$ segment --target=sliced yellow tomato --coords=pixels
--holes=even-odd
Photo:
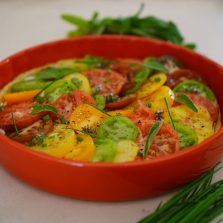
[[[136,143],[130,140],[122,140],[118,142],[117,147],[116,154],[113,161],[115,163],[119,163],[124,162],[136,160],[135,159],[138,153],[139,149]]]
[[[54,130],[45,137],[42,144],[39,146],[35,146],[31,148],[33,149],[50,155],[60,158],[64,157],[64,155],[73,150],[74,146],[76,143],[76,136],[73,130],[67,128],[67,126],[60,124],[58,124],[54,126]]]
[[[64,158],[71,159],[77,161],[87,162],[91,160],[94,154],[96,149],[94,143],[93,139],[89,135],[83,134],[79,136],[80,137],[82,141],[79,142],[74,146],[72,151],[67,154],[66,154]]]
[[[110,116],[115,116],[119,114],[126,116],[127,116],[132,113],[134,109],[132,108],[131,110],[130,108],[125,110],[124,109],[116,110],[108,112],[108,114],[112,115]]]
[[[78,73],[73,73],[75,74],[71,74],[64,77],[64,80],[68,80],[77,79],[80,83],[80,87],[79,89],[89,94],[93,93],[92,92],[90,84],[88,78],[82,74]]]
[[[191,127],[194,129],[198,137],[198,143],[202,142],[205,139],[214,134],[214,131],[212,127],[213,125],[210,115],[208,111],[205,107],[201,106],[197,106],[198,112],[194,112],[186,106],[184,105],[179,105],[181,106],[172,107],[170,110],[172,116],[174,121],[189,125]],[[164,119],[168,122],[170,122],[170,120],[169,116],[165,111],[164,115]]]
[[[104,120],[109,117],[108,116],[92,106],[88,104],[82,104],[75,108],[75,109],[71,115],[70,118],[70,126],[75,129],[80,130],[82,130],[82,128],[87,126],[88,127],[97,128],[103,120]]]
[[[161,86],[158,90],[154,92],[150,95],[149,96],[142,99],[141,99],[144,103],[144,104],[148,106],[152,109],[156,110],[159,109],[166,110],[166,106],[164,98],[166,97],[167,101],[168,101],[168,105],[171,107],[173,105],[174,99],[174,94],[172,90],[169,87],[165,86]]]
[[[138,90],[137,94],[137,98],[139,98],[140,99],[148,96],[152,93],[157,90],[166,82],[167,78],[167,76],[163,73],[158,73],[150,77],[148,81]]]

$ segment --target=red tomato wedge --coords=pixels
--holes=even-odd
[[[89,79],[92,87],[94,87],[99,86],[101,89],[101,93],[105,96],[109,95],[110,94],[114,94],[119,95],[127,79],[120,74],[116,72],[111,70],[95,69],[91,69],[87,71],[86,70],[85,74]]]
[[[14,133],[10,135],[9,135],[12,139],[21,143],[25,143],[30,142],[37,136],[42,134],[46,135],[47,134],[53,130],[53,124],[52,119],[50,119],[45,121],[43,120],[39,120],[34,123],[31,125],[25,128],[20,130],[20,134],[18,135],[17,135]]]
[[[67,95],[68,94],[63,95],[57,99],[54,105],[56,107],[57,111],[58,114],[63,116],[68,121],[73,111],[78,105],[88,103],[93,105],[97,105],[96,104],[93,98],[88,94],[84,92],[79,90],[74,90],[76,91],[73,91],[71,96]]]
[[[147,159],[151,159],[153,158],[175,153],[175,152],[179,151],[179,140],[177,132],[168,124],[164,123],[154,139],[152,144],[148,151]],[[154,120],[149,120],[151,121],[147,122],[147,127],[146,132],[140,134],[137,140],[137,143],[140,149],[143,150],[145,146],[148,134],[152,126],[155,122]]]
[[[26,127],[32,124],[37,121],[46,114],[46,112],[42,112],[37,114],[31,114],[32,110],[32,107],[38,103],[31,101],[26,101],[28,102],[24,102],[8,106],[5,107],[3,111],[4,112],[0,112],[0,128],[5,129],[3,130],[10,131],[15,130],[14,125],[14,123],[12,117],[12,111],[14,116],[16,124],[18,129],[21,129]]]
[[[141,131],[143,135],[147,133],[148,131],[148,124],[152,121],[150,120],[155,120],[155,115],[154,111],[150,109],[146,106],[140,101],[139,100],[138,105],[139,103],[138,108],[136,108],[133,112],[128,115],[128,119],[129,117],[138,127]]]

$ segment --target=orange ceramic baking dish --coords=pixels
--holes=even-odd
[[[73,161],[54,158],[41,153],[36,152],[0,134],[0,164],[13,175],[32,185],[54,193],[69,197],[88,200],[114,201],[140,199],[156,195],[174,188],[184,185],[197,177],[212,167],[221,159],[223,152],[223,127],[219,131],[209,138],[200,144],[165,157],[158,158],[153,160],[139,161],[117,164],[111,163],[80,163]],[[156,40],[137,37],[121,36],[97,36],[61,40],[47,43],[27,49],[12,56],[0,62],[0,88],[1,88],[19,74],[30,69],[63,59],[82,57],[88,54],[110,58],[132,58],[141,59],[148,56],[160,56],[165,54],[169,54],[174,56],[181,60],[187,67],[198,72],[213,90],[218,100],[221,110],[223,109],[223,95],[222,91],[223,83],[223,67],[219,65],[207,58],[195,52],[173,44]]]

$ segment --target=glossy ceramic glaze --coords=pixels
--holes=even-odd
[[[221,158],[223,154],[223,130],[221,127],[220,131],[200,144],[172,155],[150,161],[146,161],[142,162],[138,161],[120,164],[98,163],[78,163],[71,161],[54,158],[31,150],[20,144],[0,134],[0,163],[12,174],[30,184],[48,191],[58,194],[79,199],[113,201],[139,199],[156,195],[187,183],[215,165]],[[78,57],[82,57],[88,54],[96,55],[111,58],[134,58],[141,59],[147,56],[159,56],[165,54],[170,54],[180,59],[186,66],[200,73],[204,79],[214,91],[218,99],[222,111],[223,108],[223,68],[205,57],[187,49],[168,43],[160,41],[135,37],[119,36],[99,36],[97,37],[87,37],[72,39],[66,39],[48,43],[25,50],[6,59],[0,63],[0,88],[10,81],[19,74],[30,69],[63,59]]]

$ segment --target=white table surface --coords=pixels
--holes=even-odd
[[[51,194],[32,187],[18,180],[10,175],[0,165],[0,223],[71,223],[89,223],[131,223],[135,222],[154,209],[158,205],[160,201],[165,200],[174,193],[171,193],[155,198],[137,201],[108,203],[104,202],[89,202],[66,198]],[[66,32],[72,27],[60,20],[60,14],[65,12],[90,17],[92,11],[96,10],[100,11],[102,16],[130,15],[138,10],[141,1],[133,0],[25,0],[0,0],[0,60],[20,50],[36,44],[64,37]],[[206,0],[161,0],[153,1],[147,0],[143,15],[153,14],[164,19],[171,19],[177,23],[188,40],[196,42],[199,46],[198,50],[219,63],[223,64],[223,0],[214,0],[210,1]],[[218,179],[223,177],[223,170],[217,176]]]

